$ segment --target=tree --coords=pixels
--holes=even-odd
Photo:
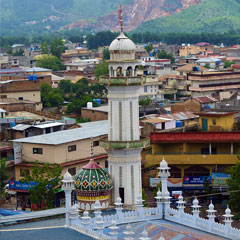
[[[52,55],[53,55],[60,59],[62,54],[65,50],[65,48],[64,43],[62,38],[56,38],[51,42],[50,47],[51,51]]]
[[[153,49],[153,47],[151,45],[147,45],[146,47],[145,45],[145,49],[149,54]]]
[[[230,61],[226,61],[224,64],[224,68],[232,67],[230,66],[234,63]]]
[[[6,48],[8,49],[7,52],[7,54],[12,55],[13,52],[11,47]]]
[[[150,97],[146,97],[148,98],[141,98],[139,101],[139,105],[144,106],[145,106],[149,105],[151,101]]]
[[[43,102],[43,106],[46,107],[60,107],[64,101],[63,95],[59,89],[52,89],[50,85],[46,83],[43,83],[40,88],[41,92],[41,101]]]
[[[24,56],[24,50],[21,48],[17,50],[11,55],[16,56]]]
[[[37,66],[40,67],[54,70],[55,71],[61,70],[61,68],[62,68],[60,59],[55,56],[51,55],[42,55],[37,61]]]
[[[7,173],[7,167],[5,158],[0,158],[0,198],[5,196],[5,190],[4,188],[7,183],[7,181],[9,177],[9,175]]]
[[[237,219],[240,219],[240,179],[240,156],[238,153],[238,157],[239,161],[237,161],[236,165],[228,169],[228,173],[230,174],[230,178],[228,179],[227,180],[227,184],[229,187],[229,191],[234,191],[230,193],[229,199],[229,203],[230,207],[235,215],[236,220]]]
[[[60,89],[63,90],[64,94],[72,94],[73,92],[74,84],[69,80],[61,80],[58,86],[59,86]]]
[[[103,75],[107,74],[109,73],[108,64],[106,61],[104,61],[100,63],[96,66],[96,68],[95,73],[98,80],[100,76]]]
[[[54,207],[55,193],[54,191],[56,187],[60,184],[62,168],[57,164],[50,165],[49,163],[44,163],[46,164],[41,165],[36,161],[35,160],[34,166],[32,170],[32,174],[30,175],[25,175],[20,181],[25,183],[34,182],[38,183],[38,185],[36,185],[29,190],[30,196],[30,198],[32,202],[32,204],[36,205],[38,209],[45,209],[52,208]]]
[[[80,116],[81,116],[81,109],[82,107],[86,107],[87,103],[88,102],[92,102],[92,98],[89,96],[82,96],[82,97],[75,99],[70,103],[67,106],[67,113],[74,113]]]
[[[48,49],[48,45],[46,41],[43,41],[40,46],[40,47],[42,54],[48,54],[49,53]]]
[[[160,50],[162,51],[159,51],[157,55],[158,57],[158,59],[170,59],[172,64],[173,62],[174,64],[175,60],[172,54],[170,53],[168,53],[164,50]]]
[[[103,53],[102,51],[103,55],[103,60],[107,60],[110,59],[110,53],[108,48],[104,48]]]

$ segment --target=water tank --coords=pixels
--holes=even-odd
[[[206,105],[205,108],[206,109],[210,109],[211,108],[210,105]]]
[[[177,129],[178,127],[182,127],[183,125],[182,121],[178,121],[180,120],[176,121],[176,125]]]
[[[87,108],[91,109],[93,106],[92,102],[87,102]]]
[[[32,75],[28,75],[28,79],[29,81],[33,80]]]
[[[95,102],[99,105],[97,106],[101,106],[101,100],[99,99],[93,99],[93,102]]]
[[[14,127],[15,125],[15,121],[11,121],[10,124],[10,128]]]
[[[163,103],[159,103],[158,105],[159,107],[163,107],[165,105]]]
[[[32,80],[36,81],[37,79],[37,75],[32,75]]]
[[[192,70],[195,71],[200,71],[200,67],[198,66],[193,66]]]

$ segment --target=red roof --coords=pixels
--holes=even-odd
[[[240,64],[234,64],[233,63],[232,68],[239,68],[240,70]]]
[[[185,143],[200,143],[205,142],[209,143],[210,142],[240,142],[240,132],[190,132],[186,132],[182,133],[178,132],[172,132],[168,133],[151,133],[151,143]]]
[[[196,113],[200,116],[205,116],[214,117],[218,117],[232,115],[238,112],[199,112],[201,113]]]
[[[101,166],[96,163],[95,163],[93,159],[90,159],[89,163],[82,167],[84,169],[101,169]]]
[[[211,103],[216,102],[218,101],[214,98],[210,96],[201,96],[203,97],[198,97],[192,98],[203,104],[207,103]]]

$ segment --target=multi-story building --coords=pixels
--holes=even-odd
[[[188,80],[191,81],[191,85],[189,88],[192,94],[192,97],[205,96],[215,96],[219,95],[221,100],[221,95],[223,99],[224,98],[224,94],[229,92],[230,93],[234,93],[239,91],[240,85],[240,72],[218,71],[220,72],[199,72],[189,73],[188,76]]]

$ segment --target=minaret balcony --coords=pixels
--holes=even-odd
[[[150,144],[150,139],[148,138],[143,138],[139,140],[131,141],[110,141],[106,138],[105,138],[101,140],[100,141],[100,146],[106,149],[106,150],[117,149],[122,149],[120,150],[127,149],[144,148],[148,147]]]
[[[127,77],[121,76],[113,77],[109,77],[109,75],[105,75],[100,77],[99,83],[108,86],[126,86],[143,85],[145,82],[146,84],[146,78],[142,76],[125,76]]]

